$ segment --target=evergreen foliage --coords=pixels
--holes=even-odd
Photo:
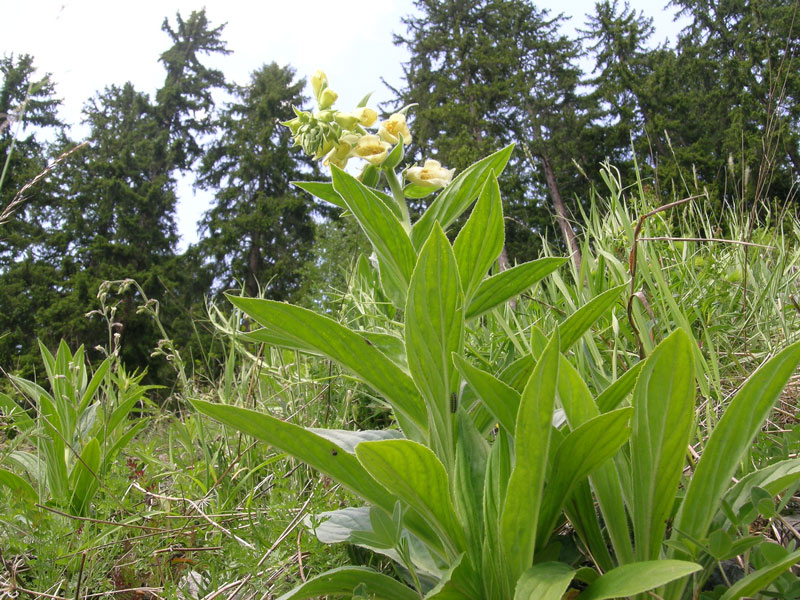
[[[298,297],[302,291],[304,265],[310,260],[315,227],[312,215],[314,209],[306,195],[292,187],[290,182],[318,174],[314,163],[293,145],[291,131],[278,123],[293,116],[291,105],[302,105],[306,99],[302,95],[305,79],[294,81],[294,69],[271,63],[253,72],[248,85],[233,87],[235,100],[226,106],[217,123],[220,133],[208,148],[201,165],[198,182],[201,188],[216,191],[214,206],[206,213],[201,226],[206,235],[197,248],[208,263],[215,278],[214,288],[221,290],[244,287],[249,296],[257,296],[263,287],[266,297],[281,300]]]

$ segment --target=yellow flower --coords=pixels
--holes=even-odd
[[[365,127],[371,127],[376,121],[378,116],[376,111],[370,108],[366,107],[361,107],[354,110],[351,114],[356,117],[361,125]]]
[[[337,124],[345,130],[352,130],[359,121],[358,117],[355,114],[343,112],[336,112],[334,118]]]
[[[411,141],[411,134],[406,123],[406,116],[402,113],[393,113],[388,120],[382,122],[378,134],[381,139],[392,144],[396,144],[399,140],[398,135],[402,134],[404,145],[408,145]]]
[[[323,165],[327,167],[334,165],[342,169],[344,169],[348,161],[352,154],[352,150],[355,144],[357,144],[359,137],[355,135],[344,135],[339,141],[338,145],[330,151],[323,162]]]
[[[385,159],[391,144],[381,140],[377,135],[365,135],[361,137],[353,150],[354,155],[367,161],[376,166],[381,164]]]
[[[319,100],[321,92],[326,88],[328,84],[328,80],[326,74],[321,70],[317,70],[313,76],[312,75],[311,81],[313,92],[316,99]]]
[[[454,169],[449,170],[442,167],[437,160],[427,159],[422,167],[416,166],[408,168],[406,172],[406,178],[411,182],[419,186],[439,188],[444,187],[451,181],[454,173]]]
[[[324,110],[331,107],[338,97],[338,95],[335,91],[328,87],[326,87],[322,92],[319,97],[319,106],[320,110]]]

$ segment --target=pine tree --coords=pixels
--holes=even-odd
[[[304,80],[294,81],[294,69],[272,63],[254,71],[248,84],[234,88],[235,100],[226,107],[219,120],[220,135],[210,146],[201,166],[199,184],[202,188],[216,190],[214,205],[206,214],[201,224],[206,234],[199,246],[200,251],[212,265],[218,288],[222,290],[244,286],[246,293],[255,296],[262,287],[269,298],[282,299],[297,298],[302,286],[302,267],[310,258],[315,226],[312,217],[313,207],[305,195],[292,190],[291,181],[308,178],[317,169],[299,148],[294,148],[290,130],[278,123],[293,117],[291,106],[301,106],[305,100],[302,95]]]

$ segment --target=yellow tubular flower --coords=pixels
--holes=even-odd
[[[319,106],[320,110],[324,110],[331,107],[337,99],[338,95],[335,91],[328,87],[326,87],[322,92],[319,98]]]
[[[354,155],[367,161],[376,166],[381,164],[387,156],[390,144],[382,140],[376,135],[365,135],[361,137],[353,150]]]
[[[376,111],[370,108],[366,107],[361,107],[354,110],[351,114],[356,117],[361,125],[365,127],[371,127],[376,121],[378,116]]]
[[[455,170],[443,168],[437,160],[427,159],[422,167],[416,166],[408,168],[406,172],[406,178],[411,182],[419,186],[439,188],[445,187],[452,179]]]
[[[328,84],[328,80],[326,75],[322,70],[317,70],[313,76],[312,75],[311,81],[313,92],[316,99],[319,100],[322,90],[326,88]]]
[[[411,134],[406,123],[406,116],[402,113],[393,113],[388,120],[382,122],[378,134],[381,139],[392,144],[396,144],[399,140],[398,135],[402,134],[404,145],[408,145],[412,139]]]

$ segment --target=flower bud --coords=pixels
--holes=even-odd
[[[338,94],[330,88],[326,87],[322,92],[319,97],[319,106],[320,110],[324,110],[330,108],[338,98]]]
[[[404,145],[408,145],[411,141],[412,137],[410,132],[406,123],[406,116],[402,113],[395,113],[387,120],[382,122],[378,134],[381,139],[392,144],[396,144],[399,140],[398,135],[402,135]]]
[[[428,159],[422,167],[417,166],[408,168],[406,172],[406,178],[411,182],[417,185],[425,187],[441,188],[446,186],[452,179],[454,173],[454,169],[449,170],[442,167],[440,163],[436,160]]]
[[[380,165],[386,158],[390,144],[382,140],[376,135],[365,135],[361,137],[353,150],[354,155],[365,160],[374,165]]]
[[[312,75],[311,81],[313,92],[316,99],[319,101],[320,95],[325,88],[327,88],[328,82],[327,77],[323,71],[317,70],[313,76]]]
[[[334,116],[336,123],[346,130],[351,130],[359,123],[359,119],[353,114],[344,112],[336,112]]]
[[[378,116],[376,111],[370,108],[366,107],[361,107],[354,110],[351,114],[357,118],[360,124],[365,127],[371,127],[376,121]]]

